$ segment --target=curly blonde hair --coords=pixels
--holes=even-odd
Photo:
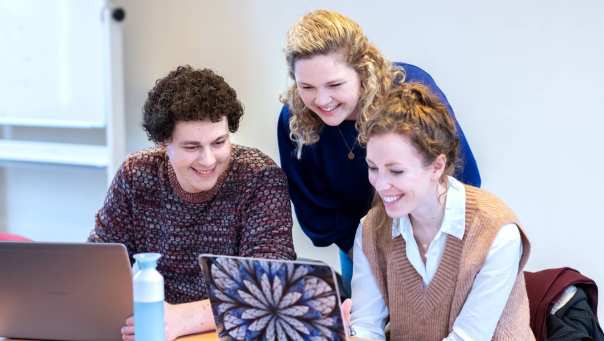
[[[461,161],[459,155],[459,138],[455,124],[446,107],[438,97],[426,86],[420,83],[411,82],[402,84],[392,89],[384,100],[383,106],[376,115],[363,122],[359,130],[359,141],[364,144],[373,136],[389,133],[396,133],[406,136],[422,157],[425,164],[431,164],[440,155],[444,155],[446,159],[445,169],[440,179],[440,183],[445,183],[448,176],[453,175],[455,171],[460,165]],[[391,220],[386,214],[383,202],[376,193],[373,200],[373,206],[376,211],[378,225],[391,224]]]
[[[358,73],[361,85],[359,103],[359,117],[357,121],[357,128],[374,113],[385,95],[395,81],[404,81],[404,71],[393,66],[367,38],[358,24],[344,15],[328,10],[316,10],[305,15],[292,27],[288,33],[285,53],[290,77],[295,81],[295,65],[296,61],[319,55],[325,55],[335,52],[342,53],[344,60]],[[303,145],[316,143],[319,139],[319,130],[324,124],[317,115],[305,106],[298,92],[297,86],[294,82],[281,101],[288,104],[292,116],[289,123],[290,127],[290,138],[297,143],[297,153],[299,158]]]

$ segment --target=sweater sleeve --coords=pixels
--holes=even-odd
[[[91,232],[88,238],[88,242],[105,243],[122,243],[127,247],[130,257],[135,253],[130,231],[132,227],[132,214],[130,194],[130,185],[127,179],[127,163],[124,163],[115,176],[110,186],[105,200],[103,205],[96,215],[95,222],[95,227]]]
[[[481,184],[481,179],[477,163],[468,142],[451,106],[442,90],[438,86],[432,77],[424,70],[414,65],[399,63],[394,63],[397,65],[404,68],[407,74],[406,82],[419,82],[429,87],[441,100],[454,120],[460,140],[460,156],[462,160],[462,166],[457,169],[454,177],[466,184],[472,185],[479,188]]]
[[[259,172],[254,179],[254,185],[249,189],[250,197],[244,209],[244,221],[240,247],[240,255],[248,257],[283,259],[295,259],[296,255],[294,249],[292,237],[292,225],[291,208],[288,195],[286,178],[280,168],[273,164]]]

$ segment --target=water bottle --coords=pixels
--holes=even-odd
[[[165,341],[164,312],[164,280],[161,274],[156,270],[157,262],[161,255],[158,253],[140,253],[133,255],[136,261],[134,269],[133,286],[134,312],[135,340],[140,341]]]

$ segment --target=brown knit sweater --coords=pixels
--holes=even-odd
[[[162,254],[158,267],[165,280],[166,300],[171,303],[183,303],[207,298],[204,282],[197,260],[199,254],[206,253],[271,258],[294,259],[295,255],[291,232],[292,222],[286,177],[280,168],[266,155],[255,149],[234,145],[229,167],[210,191],[193,194],[185,192],[180,186],[163,147],[144,150],[129,156],[117,173],[110,187],[104,204],[96,216],[96,226],[87,239],[92,242],[116,242],[125,244],[130,256],[139,252],[158,252]]]
[[[378,285],[390,312],[391,340],[440,341],[448,335],[472,288],[474,278],[482,268],[491,245],[502,225],[513,223],[520,226],[514,213],[500,200],[491,194],[470,186],[466,186],[466,224],[463,240],[448,235],[444,253],[435,276],[428,287],[424,287],[420,276],[409,262],[406,256],[405,241],[400,235],[392,239],[391,226],[376,226],[376,218],[375,209],[369,212],[363,224],[363,250],[367,257]],[[520,227],[523,246],[523,252],[516,281],[493,336],[492,340],[504,340],[527,341],[534,340],[530,325],[528,300],[522,271],[530,252],[530,245],[524,233]]]

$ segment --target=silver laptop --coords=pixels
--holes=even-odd
[[[335,275],[330,267],[324,263],[276,260],[210,255],[204,254],[198,258],[206,279],[206,283],[219,338],[223,340],[345,340],[345,336]]]
[[[121,340],[120,330],[126,318],[132,314],[132,285],[130,263],[125,247],[120,244],[76,244],[52,243],[0,242],[0,337],[35,339],[76,340]]]

